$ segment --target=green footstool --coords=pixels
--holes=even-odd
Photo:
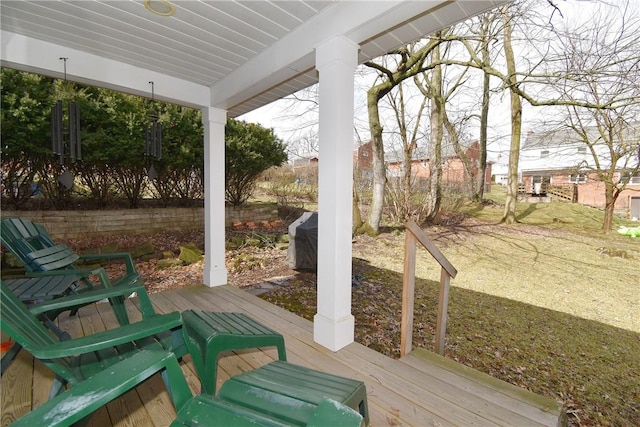
[[[240,405],[251,410],[268,415],[292,425],[306,426],[312,415],[324,398],[334,400],[359,412],[363,417],[366,425],[370,425],[365,384],[360,381],[326,373],[286,362],[274,361],[257,369],[241,374],[233,376],[222,385],[218,397],[225,401]]]
[[[251,348],[268,347],[273,346],[277,347],[279,360],[286,361],[286,353],[284,339],[282,335],[256,321],[243,313],[219,312],[207,312],[195,310],[189,310],[182,313],[184,339],[201,382],[203,392],[213,395],[216,393],[217,363],[220,352]]]

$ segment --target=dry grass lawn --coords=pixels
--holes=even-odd
[[[458,271],[451,290],[445,356],[509,382],[556,399],[566,405],[571,426],[640,426],[640,245],[640,241],[612,233],[606,235],[599,231],[602,212],[576,205],[556,203],[518,206],[520,224],[509,226],[497,224],[503,209],[499,205],[465,206],[463,213],[448,218],[445,225],[426,227],[427,233]],[[354,272],[363,279],[353,290],[353,313],[356,318],[356,340],[392,357],[399,357],[404,231],[390,229],[374,238],[359,235],[353,244]],[[413,344],[433,350],[440,268],[425,250],[418,250],[418,257]],[[264,298],[310,319],[315,315],[315,274],[299,272],[288,284],[265,294]]]

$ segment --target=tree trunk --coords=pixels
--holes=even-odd
[[[479,158],[478,173],[476,181],[476,190],[475,197],[477,202],[481,201],[484,197],[484,193],[487,164],[487,133],[489,112],[490,92],[490,75],[483,71],[482,99],[479,142]],[[482,23],[482,33],[483,41],[481,49],[482,60],[484,65],[490,66],[490,59],[488,43],[489,43],[489,20],[488,15],[484,15]]]
[[[353,188],[352,207],[353,222],[352,229],[355,233],[356,232],[362,229],[363,223],[359,206],[359,198],[356,189],[355,184]]]
[[[413,149],[410,145],[404,152],[403,165],[403,188],[402,195],[403,199],[402,214],[402,218],[405,222],[410,219],[412,208],[411,197],[413,192],[412,189],[413,185],[412,166]]]
[[[386,170],[384,156],[384,147],[382,137],[382,127],[380,123],[378,104],[379,96],[379,92],[370,90],[368,97],[368,109],[370,130],[372,142],[372,151],[373,187],[371,207],[370,207],[367,218],[367,224],[374,233],[378,233],[381,220],[384,203],[384,199],[386,180]]]
[[[503,217],[502,222],[509,224],[516,222],[516,204],[518,192],[518,166],[520,151],[520,145],[522,121],[522,106],[520,97],[515,89],[518,83],[517,78],[515,60],[511,40],[512,33],[511,22],[511,16],[508,12],[508,7],[505,7],[502,12],[504,24],[504,48],[507,71],[507,84],[509,84],[511,108],[511,135],[510,150],[508,170],[508,179],[507,192]]]
[[[437,221],[441,202],[442,158],[443,121],[444,123],[442,100],[442,70],[440,65],[436,65],[433,70],[431,77],[431,86],[433,93],[431,105],[430,122],[430,167],[429,196],[427,200],[427,207],[425,217],[427,221],[432,223]],[[432,61],[436,63],[440,61],[440,51],[438,45],[432,52]]]
[[[617,200],[621,190],[617,188],[613,182],[614,171],[612,170],[610,175],[610,179],[605,181],[605,205],[603,226],[602,227],[603,231],[607,233],[611,231],[612,227],[615,210],[615,204]],[[616,169],[613,166],[612,169]]]
[[[398,85],[399,103],[395,110],[401,138],[403,142],[403,165],[402,188],[402,198],[401,215],[400,217],[404,223],[410,219],[413,208],[412,204],[413,182],[413,169],[412,165],[413,153],[415,145],[415,132],[410,136],[407,128],[404,93],[402,84]],[[418,123],[422,108],[418,112]]]
[[[607,193],[606,198],[606,203],[604,215],[603,228],[602,226],[603,231],[607,233],[611,231],[614,214],[615,201],[609,201],[609,196]]]

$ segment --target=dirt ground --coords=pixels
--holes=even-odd
[[[188,243],[193,243],[201,249],[204,245],[204,236],[202,232],[186,231],[176,231],[149,235],[132,235],[86,240],[79,240],[70,242],[78,251],[89,250],[115,244],[122,250],[129,250],[147,242],[153,242],[157,256],[147,261],[136,260],[136,267],[144,279],[147,289],[151,293],[184,286],[202,284],[203,262],[160,270],[155,267],[163,253],[171,252],[176,257],[179,253],[179,246]],[[288,264],[286,246],[274,247],[259,247],[248,244],[237,249],[226,249],[226,264],[228,272],[228,284],[242,288],[259,288],[269,284],[283,286],[295,277],[315,281],[315,274],[311,272],[302,272],[292,269]],[[253,234],[287,235],[288,229],[284,226],[277,229],[246,231],[229,231],[228,235],[243,238],[250,238]],[[109,268],[110,274],[116,275],[123,267],[118,264]],[[355,247],[359,244],[354,242]]]

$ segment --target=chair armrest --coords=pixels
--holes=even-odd
[[[14,422],[11,426],[18,427],[29,427],[38,425],[55,426],[69,426],[85,418],[103,406],[127,392],[155,374],[165,369],[169,382],[172,399],[178,411],[192,396],[174,353],[169,352],[142,350],[129,358],[112,366],[88,379],[74,385],[70,389],[41,405]]]
[[[51,359],[74,356],[92,352],[130,342],[135,340],[152,336],[162,332],[170,330],[182,326],[181,316],[179,312],[174,312],[162,315],[159,315],[134,323],[103,331],[87,336],[79,337],[74,339],[58,342],[35,350],[24,346],[35,357],[41,359]]]
[[[126,286],[112,287],[102,289],[98,289],[87,291],[77,294],[72,294],[62,298],[58,298],[40,303],[30,307],[30,311],[36,316],[50,311],[71,308],[80,305],[84,305],[110,298],[123,296],[126,297],[134,293],[146,293],[144,286],[136,285],[130,285]]]
[[[96,254],[92,254],[80,255],[79,259],[85,261],[91,260],[110,259],[124,259],[126,267],[127,274],[133,274],[137,273],[131,254],[126,252],[121,252],[119,253]]]

